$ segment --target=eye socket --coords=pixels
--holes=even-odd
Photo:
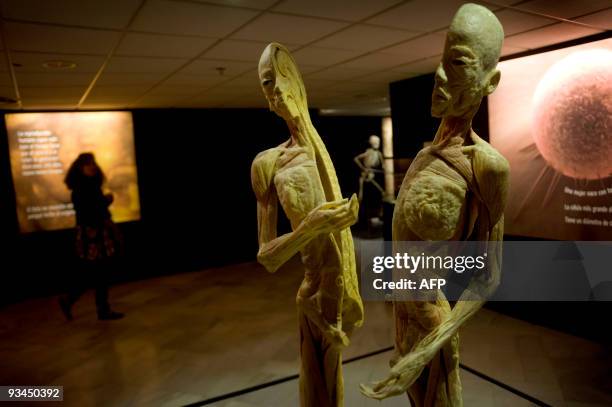
[[[467,65],[465,61],[461,59],[455,59],[451,61],[454,66],[463,66]]]
[[[262,81],[262,85],[265,86],[267,86],[271,84],[272,82],[272,80],[270,79],[265,79]]]

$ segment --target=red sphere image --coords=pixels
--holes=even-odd
[[[574,52],[550,67],[538,84],[533,99],[532,133],[538,150],[549,165],[566,176],[578,179],[600,179],[612,175],[612,51],[605,49]]]

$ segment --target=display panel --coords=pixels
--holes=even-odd
[[[509,198],[505,216],[506,234],[565,240],[612,240],[612,38],[601,40],[501,62],[498,67],[502,73],[499,88],[488,98],[490,141],[509,161],[511,169]]]
[[[75,221],[70,192],[64,183],[65,175],[73,161],[83,152],[92,152],[106,177],[103,191],[112,193],[115,198],[110,208],[115,223],[141,219],[134,145],[132,116],[130,112],[57,112],[52,113],[17,113],[5,115],[9,144],[11,167],[16,196],[16,203],[19,227],[22,232],[29,232],[69,228],[74,226]]]

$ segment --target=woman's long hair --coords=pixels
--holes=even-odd
[[[101,187],[105,179],[105,175],[95,160],[94,154],[89,152],[81,153],[71,165],[65,177],[64,182],[69,189],[72,190],[78,189],[84,185],[94,185],[98,187]],[[96,169],[96,174],[92,177],[86,176],[83,172],[83,167],[90,164],[94,165]]]

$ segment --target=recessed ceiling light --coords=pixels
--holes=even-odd
[[[45,68],[52,69],[74,69],[77,65],[76,63],[72,61],[60,60],[49,60],[51,61],[47,61],[43,62],[42,66]]]

